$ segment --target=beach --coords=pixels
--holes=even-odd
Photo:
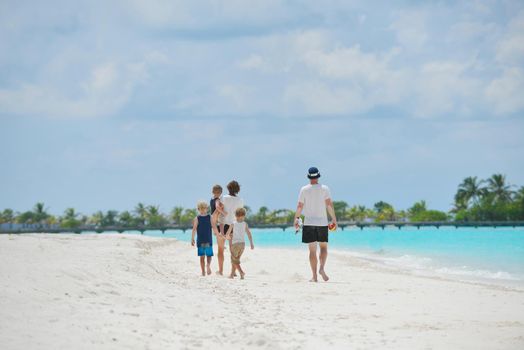
[[[81,235],[28,234],[24,235],[0,235],[0,348],[5,349],[165,349],[231,348],[290,349],[340,348],[367,349],[524,349],[524,289],[480,282],[468,282],[433,276],[414,275],[399,269],[387,268],[343,251],[331,250],[326,269],[331,278],[329,282],[309,283],[310,273],[306,249],[274,248],[255,248],[244,253],[242,265],[246,272],[246,280],[232,279],[216,275],[201,277],[195,248],[180,240],[127,234]],[[226,270],[231,267],[226,255]],[[218,268],[214,259],[213,272]]]

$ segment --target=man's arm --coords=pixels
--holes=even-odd
[[[193,221],[192,236],[191,241],[191,245],[194,246],[195,244],[195,234],[197,230],[198,223],[198,219],[196,216]]]
[[[298,217],[299,219],[301,216],[302,211],[304,206],[304,203],[300,202],[298,202],[296,211],[294,219],[294,225],[296,229],[299,229]]]
[[[333,224],[337,225],[337,221],[333,204],[331,198],[329,198],[325,200],[325,201],[328,213],[331,218]]]

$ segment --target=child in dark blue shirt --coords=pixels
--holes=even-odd
[[[211,268],[210,266],[213,254],[212,241],[212,233],[218,234],[215,221],[208,213],[208,206],[206,202],[198,202],[197,207],[199,214],[193,221],[192,237],[191,242],[192,246],[195,246],[195,233],[197,238],[196,242],[198,255],[200,258],[201,271],[203,276],[211,274]],[[205,259],[207,256],[207,272],[206,269],[206,263]]]

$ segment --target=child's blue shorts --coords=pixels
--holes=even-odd
[[[209,257],[213,256],[213,250],[211,245],[207,243],[208,244],[202,244],[202,245],[198,247],[198,256],[205,256]]]

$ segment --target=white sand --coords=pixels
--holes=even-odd
[[[259,248],[245,253],[243,265],[247,273],[246,280],[231,280],[220,276],[201,277],[195,249],[184,243],[172,239],[144,237],[133,235],[0,235],[0,349],[229,349],[233,348],[302,349],[342,348],[363,349],[524,349],[524,294],[522,290],[409,275],[403,272],[387,270],[342,252],[331,252],[327,271],[333,280],[327,283],[309,283],[309,269],[305,247],[295,250]]]

